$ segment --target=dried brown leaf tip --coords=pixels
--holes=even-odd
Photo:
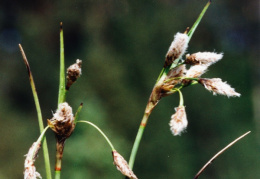
[[[199,83],[203,85],[207,90],[212,91],[214,95],[218,94],[222,95],[226,95],[228,97],[240,97],[240,94],[236,92],[234,88],[233,88],[228,84],[225,82],[224,82],[219,78],[215,78],[209,79],[203,78],[199,80]]]
[[[183,133],[187,127],[188,123],[187,117],[186,114],[185,108],[184,106],[180,106],[176,108],[175,107],[176,113],[171,116],[171,119],[169,124],[173,135],[181,135],[182,131]]]
[[[75,64],[71,65],[67,70],[67,79],[66,90],[69,90],[70,86],[80,77],[81,73],[81,69],[82,61],[78,59],[77,59]]]
[[[113,158],[114,160],[114,164],[121,173],[131,179],[138,179],[131,169],[129,168],[128,164],[124,158],[116,151],[114,151],[116,150],[112,151]]]
[[[174,39],[171,44],[167,53],[166,56],[164,67],[166,67],[172,64],[174,60],[175,60],[181,57],[185,52],[188,46],[188,44],[189,38],[187,34],[183,33],[177,33],[174,37]]]
[[[65,102],[60,104],[59,104],[58,108],[54,114],[52,119],[48,120],[48,124],[53,131],[59,136],[63,137],[64,138],[68,138],[72,133],[75,127],[74,121],[74,117],[72,111],[72,109],[67,102]]]
[[[33,179],[42,178],[40,174],[36,171],[36,168],[34,164],[36,158],[39,150],[41,146],[41,144],[39,143],[34,142],[33,144],[26,155],[26,157],[24,165],[25,169],[24,174],[24,179]]]

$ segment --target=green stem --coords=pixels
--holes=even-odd
[[[115,149],[114,147],[108,138],[100,128],[94,124],[88,121],[79,121],[77,122],[86,123],[92,126],[97,129],[102,136],[103,136],[110,146],[113,152]]]
[[[33,77],[32,73],[30,69],[30,66],[24,51],[20,43],[19,46],[25,64],[28,72],[30,84],[32,91],[36,108],[40,133],[43,133],[44,129],[43,119],[42,116],[41,109],[37,93]],[[43,143],[42,145],[44,158],[46,174],[46,178],[49,179],[51,179],[51,171],[49,157],[48,147],[47,144],[46,137],[43,137]]]
[[[55,171],[55,179],[60,179],[60,171]]]
[[[64,53],[64,40],[63,36],[62,21],[60,24],[60,78],[59,87],[58,102],[58,106],[61,103],[65,102],[66,95],[65,86],[65,70]]]
[[[133,169],[134,164],[136,156],[140,143],[141,140],[144,132],[145,128],[146,125],[150,114],[145,113],[143,117],[137,133],[137,135],[132,149],[129,161],[129,165],[130,169]]]
[[[179,100],[179,106],[183,106],[184,104],[183,96],[180,90],[178,89],[174,89],[177,90],[179,93],[180,102]]]
[[[60,139],[56,134],[56,141],[57,139],[56,146],[56,154],[55,169],[55,179],[60,179],[61,169],[62,160],[64,148],[65,140],[67,139]]]

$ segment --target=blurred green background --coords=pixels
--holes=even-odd
[[[22,44],[30,64],[36,84],[44,119],[51,118],[57,106],[59,63],[59,23],[63,21],[64,33],[66,67],[73,63],[78,58],[83,60],[83,75],[70,90],[67,100],[75,111],[81,102],[85,103],[79,119],[89,120],[97,125],[108,135],[118,152],[128,159],[144,109],[154,83],[162,68],[165,55],[175,33],[184,31],[188,26],[192,26],[207,1],[203,0],[160,0],[146,1],[110,0],[80,0],[34,1],[2,0],[0,4],[0,76],[1,80],[0,91],[0,179],[17,179],[23,177],[23,162],[30,146],[39,137],[39,130],[35,108],[27,73],[17,43]],[[212,66],[204,77],[220,77],[243,95],[239,98],[228,98],[224,96],[214,96],[198,85],[187,88],[183,92],[189,124],[187,131],[180,137],[174,137],[169,130],[169,120],[178,104],[178,95],[163,98],[151,116],[137,155],[134,171],[140,179],[157,178],[163,179],[168,178],[181,179],[192,178],[203,165],[216,153],[235,138],[251,129],[252,133],[223,154],[209,166],[200,178],[223,179],[260,178],[260,138],[259,134],[260,106],[259,20],[259,1],[215,0],[211,5],[189,44],[188,52],[207,51],[224,52],[224,59]],[[91,179],[95,178],[106,179],[124,178],[113,165],[110,148],[98,132],[89,126],[82,124],[77,126],[71,138],[66,142],[63,162],[62,179]],[[47,132],[47,139],[53,169],[55,160],[55,137],[51,130]],[[45,173],[41,150],[35,166],[45,179]]]

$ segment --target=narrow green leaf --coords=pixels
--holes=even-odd
[[[42,116],[41,109],[37,93],[32,73],[30,69],[30,66],[24,51],[20,43],[19,46],[21,53],[23,57],[24,62],[26,66],[28,74],[31,87],[35,103],[37,114],[39,126],[40,131],[42,134],[44,130],[44,126]],[[48,148],[46,139],[44,136],[43,141],[43,150],[45,165],[46,173],[46,177],[47,179],[51,179],[52,178],[51,175],[50,163],[49,156]]]
[[[207,3],[197,19],[190,30],[187,35],[189,36],[189,40],[190,40],[192,36],[200,22],[208,8],[211,3],[211,1],[207,1],[209,2]]]
[[[63,34],[62,21],[60,24],[60,78],[59,87],[58,102],[58,106],[61,103],[65,102],[66,95],[65,88],[65,70],[64,53],[64,41]]]

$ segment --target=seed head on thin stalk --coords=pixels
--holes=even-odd
[[[115,150],[113,150],[112,153],[114,161],[114,164],[121,173],[126,176],[130,178],[131,179],[138,179],[131,169],[129,168],[128,164],[124,158]]]
[[[54,114],[52,119],[48,120],[48,124],[51,129],[55,132],[56,136],[56,155],[55,172],[57,173],[61,171],[61,163],[63,155],[64,146],[66,139],[70,137],[70,136],[74,130],[75,126],[73,113],[72,112],[72,108],[69,106],[67,102],[65,102],[60,104],[59,104],[58,108]]]
[[[39,150],[41,147],[41,143],[34,142],[26,155],[26,157],[24,165],[25,169],[24,174],[24,179],[31,179],[42,178],[40,174],[36,171],[36,168],[34,164],[36,158]]]
[[[233,88],[228,84],[225,82],[224,82],[219,78],[205,79],[207,78],[201,78],[199,81],[199,83],[203,85],[206,89],[213,92],[213,95],[219,94],[222,95],[226,95],[228,97],[240,97],[240,94],[236,92],[234,88]]]
[[[180,106],[176,108],[175,107],[176,113],[171,116],[171,119],[169,124],[170,126],[171,132],[172,132],[174,136],[179,135],[181,135],[182,131],[183,133],[187,127],[188,123],[187,117],[186,114],[185,108],[184,106]]]
[[[217,62],[222,59],[223,55],[222,53],[218,54],[213,52],[196,52],[198,53],[190,54],[192,55],[188,54],[186,56],[185,63],[187,64],[196,65],[200,64],[200,65],[204,64],[202,65],[206,65],[208,66],[213,64]]]

